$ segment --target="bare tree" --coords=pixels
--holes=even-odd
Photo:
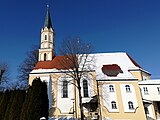
[[[2,62],[1,64],[0,62],[0,83],[4,81],[10,80],[8,79],[10,78],[9,71],[9,65],[6,63]]]
[[[29,78],[29,74],[33,69],[34,68],[36,63],[37,63],[38,59],[38,53],[39,47],[37,46],[33,46],[31,50],[28,52],[27,51],[27,56],[26,57],[22,63],[22,64],[18,66],[18,73],[19,71],[18,79],[21,80],[28,80]]]
[[[63,58],[60,62],[60,63],[63,67],[64,71],[63,72],[65,71],[65,75],[66,74],[72,78],[72,80],[71,81],[67,81],[69,82],[77,87],[79,95],[79,103],[81,116],[81,120],[84,120],[83,106],[82,103],[81,86],[81,82],[83,77],[86,76],[91,71],[91,67],[93,62],[93,58],[90,57],[90,53],[94,52],[91,44],[82,42],[83,41],[78,38],[76,38],[70,39],[72,38],[68,38],[64,40],[60,49],[60,53],[63,57]]]

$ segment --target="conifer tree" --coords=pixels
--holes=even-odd
[[[32,86],[30,86],[27,93],[26,94],[25,100],[22,107],[20,116],[20,120],[29,120],[28,117],[28,106],[30,102],[31,97],[30,99],[31,95],[32,90],[31,92]]]
[[[41,118],[41,107],[42,103],[41,96],[41,83],[40,79],[35,79],[32,83],[32,87],[30,97],[31,95],[30,100],[30,102],[28,106],[28,120],[37,120]]]
[[[1,90],[0,93],[0,103],[3,95],[3,92]]]
[[[9,115],[13,113],[10,113],[10,110],[13,102],[16,95],[16,90],[12,91],[10,91],[11,95],[10,99],[8,103],[7,108],[6,110],[4,119],[7,120],[9,120]]]
[[[0,120],[4,120],[5,114],[7,108],[8,102],[9,104],[10,96],[11,92],[7,90],[8,91],[5,91],[1,97],[0,106]]]
[[[44,83],[39,79],[41,78],[35,78],[37,79],[33,80],[32,85],[29,89],[29,90],[26,97],[25,102],[24,102],[21,114],[20,120],[38,120],[42,117],[44,117],[48,118],[48,102],[47,87],[46,83]]]
[[[26,91],[24,90],[16,90],[15,98],[14,99],[12,103],[9,116],[9,120],[20,120],[20,115],[22,106],[25,99],[25,97]]]
[[[48,119],[49,111],[48,113],[49,107],[49,103],[47,91],[47,86],[45,82],[42,82],[41,89],[42,92],[41,93],[42,104],[41,109],[42,107],[41,116],[46,118],[47,119]]]
[[[29,120],[33,120],[37,119],[37,120],[41,118],[41,117],[45,117],[48,118],[48,98],[47,91],[47,87],[46,83],[41,81],[40,78],[37,78],[37,79],[33,81],[32,86],[32,96],[31,103],[29,107]]]

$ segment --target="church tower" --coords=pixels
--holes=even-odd
[[[45,21],[44,25],[41,31],[41,43],[39,51],[39,61],[51,61],[53,59],[54,53],[54,30],[52,26],[50,15],[49,7],[47,4],[47,9]]]

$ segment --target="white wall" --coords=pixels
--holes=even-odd
[[[56,98],[57,102],[57,107],[60,109],[61,113],[69,113],[71,108],[73,107],[73,100],[72,100],[74,97],[74,85],[72,84],[68,84],[68,97],[67,98],[63,98],[62,95],[62,82],[65,78],[65,80],[69,80],[71,79],[64,77],[66,76],[63,76],[59,78],[58,81],[57,86],[58,84],[58,88],[57,93],[58,91],[57,96],[57,100]]]
[[[150,84],[142,84],[140,85],[141,91],[141,92],[143,99],[154,101],[160,101],[160,94],[158,92],[157,87],[160,87],[160,85],[152,84],[148,85]],[[148,91],[148,94],[145,94],[144,89],[142,88],[147,87]]]
[[[115,86],[114,84],[106,84],[108,83],[102,85],[102,97],[104,104],[104,105],[108,110],[110,112],[118,112],[119,111],[117,98]],[[117,106],[117,109],[112,109],[112,107],[111,102],[114,101],[115,101]],[[114,92],[110,92],[109,89],[109,85],[113,85],[114,87]]]
[[[120,84],[120,89],[123,103],[124,111],[125,112],[135,112],[136,108],[137,110],[138,105],[135,91],[134,86],[131,84]],[[128,103],[129,101],[133,102],[134,109],[129,109]],[[132,90],[130,92],[126,92],[126,90],[125,86],[128,85],[130,86],[130,90]]]

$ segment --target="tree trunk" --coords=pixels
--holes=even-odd
[[[81,91],[80,80],[78,83],[78,88],[79,96],[79,100],[80,110],[81,120],[84,120],[84,116],[83,111],[82,100]]]

